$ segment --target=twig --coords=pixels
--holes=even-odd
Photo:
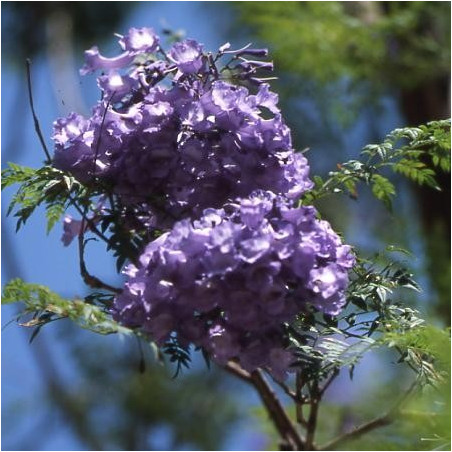
[[[30,59],[26,59],[27,78],[27,82],[29,99],[29,103],[31,110],[34,122],[34,126],[42,147],[47,158],[46,164],[50,164],[52,160],[49,152],[44,140],[43,136],[37,116],[35,111],[32,91],[31,72],[31,63]],[[87,218],[86,220],[89,227],[91,231],[108,244],[109,242],[108,238],[98,230],[94,224],[91,220]],[[68,197],[71,203],[79,212],[83,217],[83,213],[77,204],[75,199],[68,192]],[[105,110],[103,119],[104,121],[106,112]],[[110,99],[107,105],[107,109],[111,99]]]
[[[44,152],[47,158],[46,164],[50,164],[52,160],[51,156],[45,143],[38,119],[35,111],[32,91],[31,72],[31,63],[30,59],[26,59],[27,82],[28,90],[29,103],[31,110],[33,118],[35,130],[37,134]],[[94,224],[90,219],[86,218],[87,223],[91,231],[108,244],[109,244],[108,238],[98,230]],[[68,193],[68,197],[71,203],[79,212],[83,217],[83,213],[70,193]],[[102,122],[102,126],[105,119],[106,114],[112,98],[115,93],[113,93],[107,104],[106,108],[103,115]],[[95,164],[97,157],[98,150],[100,143],[100,136],[99,138],[96,150],[96,157],[93,164]]]
[[[306,436],[306,446],[308,450],[315,450],[314,442],[314,438],[317,426],[318,411],[319,407],[319,403],[321,399],[321,395],[318,386],[318,382],[316,381],[309,385],[308,384],[310,396],[310,407],[309,416],[307,421]]]
[[[299,397],[295,391],[294,391],[285,383],[276,379],[276,378],[272,377],[273,382],[276,384],[283,390],[285,394],[289,396],[294,402],[299,403],[305,403],[305,401],[303,397]]]
[[[47,163],[50,163],[52,159],[45,143],[38,119],[34,108],[34,104],[32,92],[31,73],[31,63],[30,59],[26,59],[27,81],[28,88],[29,102],[34,122],[34,126],[42,147],[47,159]]]
[[[284,441],[282,447],[286,450],[305,450],[305,446],[304,441],[285,411],[275,393],[265,378],[262,371],[258,369],[250,373],[243,369],[237,363],[230,361],[223,367],[227,370],[241,379],[253,385],[259,394],[269,416],[276,428],[280,436]]]
[[[418,369],[409,361],[405,361],[405,362],[408,366],[412,370],[416,373],[418,373]],[[400,346],[395,346],[396,351],[401,355],[401,359],[404,355],[404,352]]]
[[[99,132],[99,136],[97,141],[96,144],[95,152],[93,162],[93,175],[95,178],[96,168],[96,164],[98,156],[101,143],[102,136],[102,132],[106,117],[107,112],[113,98],[116,93],[116,91],[114,91],[107,102],[107,103],[104,110],[101,122]]]
[[[89,274],[87,270],[86,265],[84,259],[84,249],[85,245],[84,241],[85,217],[82,217],[81,230],[78,236],[79,255],[80,267],[80,272],[84,282],[90,287],[95,288],[102,288],[115,293],[120,294],[122,290],[109,285],[105,283],[98,278]]]
[[[305,398],[304,398],[302,393],[303,385],[303,381],[301,372],[297,370],[295,384],[297,401],[295,406],[297,422],[304,427],[307,428],[307,422],[304,416],[303,410],[303,406],[306,402]]]
[[[247,383],[251,383],[251,374],[247,371],[243,369],[240,365],[233,361],[229,361],[224,367],[225,370],[241,379]]]
[[[68,197],[71,203],[86,222],[86,223],[90,230],[92,232],[96,235],[102,240],[109,245],[110,241],[102,232],[98,230],[93,220],[89,218],[86,216],[86,212],[83,211],[77,203],[76,199],[68,192]]]
[[[411,396],[418,384],[416,379],[409,388],[403,395],[394,405],[391,409],[384,414],[376,418],[357,427],[353,430],[342,435],[334,439],[322,446],[319,450],[326,451],[331,450],[347,441],[356,439],[368,432],[374,429],[388,425],[391,423],[398,412],[401,405]]]
[[[270,416],[282,438],[287,442],[287,446],[292,448],[288,450],[305,450],[305,445],[301,436],[285,411],[279,400],[265,378],[262,371],[258,369],[254,371],[251,375],[252,380]]]
[[[76,199],[72,196],[70,192],[68,192],[68,196],[71,206],[72,204],[85,222],[90,231],[93,233],[113,249],[116,249],[112,244],[110,239],[97,228],[95,223],[93,219],[88,217],[87,212],[88,214],[88,205],[86,205],[84,210],[79,206]],[[137,260],[135,256],[128,255],[127,257],[133,264],[138,265]]]
[[[328,379],[320,391],[320,396],[322,397],[331,384],[339,374],[339,369],[335,368],[337,369],[334,369],[332,374]]]
[[[29,103],[31,110],[34,122],[34,126],[42,147],[47,158],[46,164],[51,164],[52,159],[45,143],[38,119],[35,111],[32,91],[31,72],[31,63],[30,59],[26,59],[27,80]],[[88,225],[92,231],[96,235],[107,243],[109,243],[109,239],[99,231],[97,229],[91,220],[87,219]],[[82,215],[82,211],[77,204],[74,198],[68,192],[68,197],[70,201],[79,212]],[[102,121],[104,121],[106,112],[110,103],[111,97],[107,105]]]

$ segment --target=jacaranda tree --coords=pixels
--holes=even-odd
[[[38,170],[11,163],[3,173],[3,187],[21,184],[9,207],[21,228],[39,205],[45,206],[49,230],[62,219],[64,229],[63,244],[78,246],[81,276],[92,292],[83,299],[63,299],[46,287],[14,279],[4,288],[3,303],[24,302],[23,315],[32,316],[25,324],[39,331],[42,325],[63,317],[100,334],[132,334],[155,349],[157,358],[174,362],[176,374],[189,365],[192,351],[200,351],[206,359],[254,386],[277,431],[281,450],[307,450],[333,448],[390,421],[408,398],[420,388],[437,387],[447,381],[447,366],[428,339],[433,331],[404,300],[404,290],[420,290],[408,268],[396,257],[405,251],[393,246],[370,258],[361,255],[352,238],[342,239],[314,205],[325,196],[355,196],[360,183],[369,186],[373,194],[389,208],[396,189],[389,178],[391,170],[436,189],[435,168],[450,169],[450,120],[391,131],[383,143],[367,145],[357,158],[337,166],[326,179],[311,175],[306,155],[293,149],[290,132],[278,107],[278,96],[270,88],[272,63],[263,60],[268,51],[247,46],[236,50],[228,42],[212,53],[195,40],[170,40],[167,47],[151,28],[132,29],[119,39],[121,54],[107,59],[96,46],[86,51],[82,75],[100,72],[97,81],[102,96],[88,119],[76,113],[54,121],[54,153],[49,152],[34,111],[30,77],[29,92],[37,132],[47,160]],[[315,442],[319,408],[325,393],[342,368],[352,371],[363,355],[379,347],[390,347],[415,372],[404,393],[387,412],[322,446]],[[116,270],[125,276],[123,287],[115,287],[90,273],[84,260],[91,240],[102,241],[116,259]],[[273,388],[274,384],[295,404],[295,421]],[[446,333],[434,329],[442,346],[449,341]],[[77,212],[78,218],[65,214],[67,209]]]

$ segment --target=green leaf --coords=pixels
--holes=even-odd
[[[12,163],[8,163],[8,167],[2,171],[2,177],[1,188],[2,190],[12,185],[23,182],[31,178],[34,174],[36,170],[31,168],[19,165]]]
[[[422,162],[410,159],[402,159],[392,166],[394,171],[404,175],[413,181],[420,185],[426,185],[438,190],[440,189],[435,179],[435,172],[429,168]]]
[[[314,188],[304,194],[300,204],[310,205],[327,195],[339,193],[345,193],[354,199],[358,198],[357,185],[362,182],[371,186],[373,194],[391,210],[392,204],[392,199],[396,193],[394,185],[382,172],[388,168],[405,176],[420,185],[426,185],[436,189],[440,189],[435,178],[437,169],[450,172],[450,120],[442,120],[415,127],[398,128],[388,134],[383,142],[379,144],[370,144],[364,147],[361,154],[366,157],[366,161],[353,160],[337,165],[337,171],[331,171],[327,180],[314,177]]]
[[[413,254],[401,246],[391,244],[386,246],[386,250],[389,252],[397,252],[405,255],[409,257],[413,257]]]
[[[364,147],[362,153],[370,156],[374,156],[377,155],[382,161],[386,160],[388,155],[393,149],[393,145],[390,141],[386,141],[380,144],[370,144]]]
[[[3,291],[2,304],[8,304],[18,302],[23,302],[26,306],[22,314],[33,314],[38,317],[40,327],[49,322],[55,320],[62,318],[67,318],[73,321],[81,327],[100,334],[110,334],[115,333],[132,334],[131,330],[120,325],[111,318],[111,316],[100,307],[86,302],[80,299],[69,300],[61,297],[45,286],[26,283],[20,279],[12,279],[5,287]],[[36,326],[36,323],[34,323],[23,326]]]
[[[420,370],[421,376],[432,382],[439,381],[445,376],[450,374],[451,355],[450,350],[451,346],[450,341],[450,331],[440,329],[431,325],[419,325],[404,331],[392,331],[386,333],[378,340],[390,347],[398,347],[404,350],[403,360],[413,365]],[[431,366],[433,361],[436,366]]]
[[[37,207],[44,205],[46,209],[47,223],[47,232],[49,232],[64,212],[70,200],[71,189],[73,194],[80,195],[82,188],[80,184],[72,177],[57,169],[50,166],[45,166],[37,170],[19,166],[12,163],[2,174],[3,178],[2,183],[4,187],[18,183],[21,184],[17,192],[13,197],[7,212],[8,216],[15,210],[14,215],[17,219],[16,231],[20,229],[27,221]]]
[[[371,179],[372,187],[372,192],[376,198],[382,201],[389,210],[392,210],[392,198],[396,193],[394,185],[386,178],[378,174],[374,174]]]
[[[182,367],[189,368],[191,361],[190,350],[189,346],[184,346],[178,342],[177,335],[173,335],[164,345],[162,348],[162,352],[169,357],[170,362],[176,364],[176,369],[173,378],[177,377],[184,368]]]
[[[47,226],[46,231],[47,235],[52,230],[56,223],[60,220],[66,209],[66,204],[65,200],[57,200],[57,201],[47,206],[46,211]]]

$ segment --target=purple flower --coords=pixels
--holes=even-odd
[[[64,146],[69,143],[82,137],[84,133],[90,131],[90,122],[82,116],[75,113],[70,113],[68,117],[59,119],[54,122],[54,132],[52,137],[57,145]]]
[[[54,122],[54,132],[52,137],[55,142],[55,153],[53,163],[55,167],[70,172],[81,181],[88,181],[95,167],[92,147],[94,140],[94,130],[92,121],[86,119],[76,113],[72,113],[66,118],[61,118]]]
[[[137,102],[121,101],[120,96],[139,85],[135,79],[112,72],[107,76],[99,76],[99,83],[107,97],[95,108],[93,116],[86,120],[78,116],[60,120],[55,123],[55,167],[69,171],[84,183],[94,175],[102,178],[128,203],[145,201],[148,197],[157,195],[166,198],[166,210],[157,214],[154,222],[157,227],[167,228],[171,218],[180,219],[188,212],[198,216],[207,207],[219,207],[225,202],[238,196],[246,196],[258,187],[295,198],[313,186],[308,175],[309,169],[306,159],[300,154],[295,154],[291,146],[290,131],[279,116],[266,120],[262,119],[256,96],[250,95],[246,88],[238,88],[224,82],[216,81],[208,88],[196,87],[200,92],[176,86],[169,88],[158,86],[146,89],[146,96]],[[261,97],[265,97],[266,89],[261,88]],[[112,102],[120,102],[119,108],[113,107]]]
[[[141,259],[141,266],[132,270],[128,269],[129,279],[124,292],[114,306],[114,317],[128,326],[131,312],[142,312],[141,322],[133,317],[134,326],[154,325],[161,312],[168,316],[163,324],[173,327],[159,327],[157,335],[155,326],[150,329],[151,334],[158,342],[167,341],[172,333],[177,333],[180,339],[204,348],[221,364],[230,359],[237,359],[243,367],[251,371],[259,367],[266,367],[277,378],[283,378],[294,359],[290,351],[284,348],[285,336],[283,323],[293,321],[296,315],[312,306],[327,314],[337,314],[345,302],[345,292],[348,282],[348,271],[354,260],[349,247],[345,246],[325,221],[316,220],[316,210],[311,207],[293,207],[289,201],[272,193],[258,190],[246,198],[235,200],[222,209],[207,209],[197,221],[184,220],[175,224],[169,233],[148,245]],[[185,331],[196,331],[187,338]],[[206,318],[198,317],[203,312]],[[190,321],[190,327],[183,325]]]
[[[135,52],[151,53],[157,50],[159,43],[159,38],[156,34],[152,28],[131,28],[126,36],[122,37],[119,41],[120,46],[126,51]]]
[[[273,207],[273,198],[271,195],[266,198],[264,193],[259,196],[251,196],[248,198],[242,199],[240,205],[240,218],[242,223],[251,229],[257,228],[262,222],[265,216],[270,212]]]
[[[131,28],[126,36],[120,36],[119,43],[124,52],[119,55],[111,58],[105,57],[99,53],[98,47],[94,46],[85,52],[85,64],[80,71],[81,76],[100,70],[106,70],[108,71],[123,68],[131,64],[135,57],[141,53],[151,53],[158,49],[159,42],[159,38],[151,28]]]
[[[270,88],[268,84],[264,83],[259,86],[259,90],[256,96],[256,103],[260,106],[266,107],[274,114],[279,114],[281,110],[277,107],[278,99],[278,95],[270,91],[269,88]]]
[[[182,344],[192,344],[203,349],[221,365],[233,358],[250,372],[261,366],[282,380],[294,361],[287,339],[286,324],[294,321],[297,315],[311,309],[334,315],[344,306],[349,270],[354,264],[354,254],[325,221],[318,220],[313,206],[294,207],[300,196],[312,187],[307,158],[293,149],[291,134],[280,113],[277,96],[255,72],[273,69],[272,63],[247,59],[243,56],[266,56],[266,50],[246,47],[232,51],[226,43],[215,56],[204,53],[202,45],[192,39],[175,43],[167,54],[161,49],[158,37],[151,28],[133,28],[118,41],[123,52],[118,56],[106,59],[95,46],[85,53],[86,63],[80,72],[106,71],[97,80],[103,99],[96,104],[89,119],[73,113],[54,122],[55,167],[73,174],[80,182],[107,189],[110,199],[122,208],[121,225],[137,237],[161,235],[142,250],[137,266],[128,265],[124,271],[128,278],[123,293],[114,299],[113,317],[126,326],[137,328],[161,345],[175,335]],[[66,246],[80,232],[81,222],[66,217],[63,240]],[[257,93],[223,80],[226,72],[231,81],[258,82]],[[223,72],[217,65],[227,53],[240,57]],[[102,207],[93,212],[93,222],[103,218]]]
[[[97,78],[98,86],[103,92],[105,97],[111,102],[115,102],[119,101],[126,95],[136,89],[137,89],[139,84],[137,80],[127,75],[122,76],[116,71],[112,70],[108,75],[103,75]]]
[[[216,325],[208,330],[208,336],[207,345],[211,352],[214,359],[220,364],[224,364],[235,356],[240,348],[236,338],[235,338],[233,333],[230,332],[220,325]]]
[[[192,74],[197,72],[203,67],[203,46],[196,41],[189,39],[175,43],[172,47],[169,53],[169,57],[177,66],[180,71],[185,74]]]
[[[133,60],[135,55],[127,51],[115,57],[108,58],[101,55],[97,46],[93,46],[93,47],[85,52],[85,65],[81,68],[80,73],[81,75],[85,75],[89,74],[98,70],[112,70],[122,68],[130,64]]]
[[[61,238],[62,242],[63,242],[64,246],[69,246],[72,242],[74,238],[78,236],[81,232],[82,228],[82,221],[78,220],[74,220],[70,215],[65,215],[63,223],[63,234]]]

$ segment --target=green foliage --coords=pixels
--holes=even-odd
[[[415,359],[421,357],[427,357],[431,362],[425,367],[426,359],[424,363],[425,368],[421,368],[422,374],[431,382],[437,384],[445,381],[450,380],[451,356],[450,351],[451,347],[450,340],[450,331],[440,329],[431,325],[423,325],[404,331],[402,335],[400,332],[388,332],[382,337],[382,341],[390,347],[399,347],[406,350],[404,358],[408,358],[408,355],[415,355]]]
[[[392,203],[391,199],[396,193],[394,185],[386,178],[379,174],[374,174],[371,179],[372,188],[372,192],[376,198],[380,200],[385,204],[388,209],[392,209]]]
[[[8,164],[9,168],[2,172],[2,189],[17,183],[21,183],[25,182],[33,177],[36,171],[35,169],[23,166],[10,162]]]
[[[384,334],[380,340],[393,348],[400,347],[406,351],[406,356],[413,355],[424,357],[424,369],[421,378],[427,377],[432,384],[424,386],[398,411],[393,423],[380,430],[376,430],[370,435],[364,435],[357,440],[345,442],[341,450],[450,450],[451,445],[450,430],[451,414],[450,381],[450,332],[431,326],[424,325],[406,331],[402,334],[392,332]],[[400,395],[391,384],[385,389],[380,389],[375,393],[363,398],[361,403],[353,408],[353,412],[362,418],[358,424],[375,417],[375,412],[387,410],[390,406],[390,400],[396,400]],[[346,410],[350,413],[351,407],[343,407],[337,414],[335,421],[338,425]],[[328,412],[334,413],[333,407],[328,407]],[[333,424],[330,428],[336,428]]]
[[[419,185],[427,185],[433,188],[439,189],[434,178],[435,173],[433,170],[426,167],[425,163],[411,159],[405,158],[396,163],[393,167],[394,171],[398,172],[415,182]]]
[[[7,212],[8,216],[16,209],[14,216],[18,218],[16,226],[16,232],[24,225],[38,206],[44,205],[46,210],[47,226],[47,234],[59,220],[71,202],[71,194],[77,195],[81,195],[82,189],[81,185],[71,176],[50,166],[45,166],[37,170],[12,163],[9,163],[8,168],[2,171],[2,190],[15,184],[21,184],[17,192],[13,197]]]
[[[115,322],[103,307],[98,306],[92,303],[94,299],[93,295],[85,300],[79,299],[69,300],[61,297],[53,292],[48,288],[42,285],[26,283],[18,278],[10,281],[4,288],[2,296],[2,304],[7,304],[17,302],[23,302],[25,306],[23,311],[19,317],[29,314],[33,315],[31,320],[21,324],[24,326],[38,328],[32,337],[33,339],[42,326],[53,321],[65,318],[69,319],[82,328],[101,334],[110,334],[115,333],[130,334],[132,331],[124,327]],[[104,298],[104,303],[109,300]],[[100,300],[99,295],[96,300]]]
[[[40,331],[41,327],[51,322],[67,318],[80,327],[99,334],[134,334],[141,338],[141,333],[134,331],[119,324],[111,318],[107,308],[111,304],[113,297],[110,293],[94,292],[83,299],[68,300],[61,297],[45,286],[27,283],[18,278],[10,281],[4,288],[2,296],[2,304],[22,302],[26,305],[18,317],[20,319],[25,316],[32,318],[21,323],[22,326],[35,328],[31,338],[31,342]],[[176,335],[164,344],[161,350],[155,349],[155,344],[151,343],[159,360],[162,360],[164,355],[168,356],[169,362],[175,365],[174,377],[178,376],[184,368],[188,369],[191,362],[190,352],[189,348],[179,343]]]
[[[271,2],[236,2],[234,6],[242,20],[260,40],[271,45],[277,68],[323,84],[348,78],[353,82],[367,83],[371,81],[375,87],[390,86],[412,87],[437,76],[450,73],[450,3],[444,2]]]
[[[403,338],[408,332],[414,336],[424,330],[420,328],[424,323],[415,310],[398,300],[400,289],[419,291],[419,287],[403,264],[396,261],[388,254],[373,256],[371,262],[360,260],[353,270],[354,277],[348,291],[348,303],[344,311],[337,317],[325,316],[321,317],[318,313],[312,312],[300,316],[296,324],[290,326],[291,342],[298,359],[298,366],[305,382],[326,379],[342,368],[348,368],[352,378],[354,368],[368,351],[380,348],[394,347],[400,355],[400,362],[405,362],[428,383],[434,382],[438,377],[431,363],[431,353],[426,349],[421,352],[414,349],[408,340],[397,342],[395,338]]]
[[[143,231],[130,230],[122,226],[123,215],[127,215],[127,208],[116,203],[108,187],[95,183],[89,186],[84,186],[71,175],[50,166],[45,166],[37,170],[11,163],[2,172],[2,190],[16,184],[20,184],[19,189],[13,197],[8,209],[7,216],[13,212],[17,219],[16,232],[20,229],[39,206],[44,206],[47,223],[46,230],[48,234],[57,223],[58,223],[69,206],[73,206],[85,220],[87,228],[106,243],[107,251],[112,250],[114,256],[117,260],[117,267],[118,273],[127,259],[134,260],[137,256],[143,244]],[[111,203],[111,209],[102,216],[101,230],[98,230],[92,219],[97,213],[99,196],[106,193],[110,195]],[[109,237],[104,235],[105,231],[109,231]],[[91,218],[87,215],[91,214]]]
[[[184,346],[178,341],[176,336],[172,336],[171,339],[166,342],[162,348],[163,353],[169,356],[170,362],[175,364],[176,366],[175,372],[173,378],[176,378],[180,373],[184,367],[187,369],[190,367],[191,359],[189,346]]]
[[[110,234],[107,244],[107,251],[112,250],[112,254],[116,259],[116,269],[119,274],[123,266],[128,259],[132,261],[136,260],[146,242],[147,231],[143,231],[131,230],[123,225],[123,216],[127,214],[127,209],[120,206],[115,206],[110,215],[104,215],[101,224],[101,229],[104,234],[107,230]]]
[[[436,83],[439,79],[447,86],[450,74],[450,2],[287,2],[267,1],[262,2],[231,2],[239,20],[234,31],[245,35],[244,39],[269,47],[280,82],[275,82],[286,113],[286,118],[293,129],[295,142],[301,147],[321,147],[338,139],[338,126],[350,126],[355,123],[362,113],[371,111],[378,116],[384,107],[381,95],[402,90],[416,96],[419,88],[428,93],[430,82]],[[439,101],[447,98],[447,92],[435,94],[434,87],[431,95]],[[427,117],[420,117],[419,122],[426,121],[432,113],[426,113]],[[415,110],[423,107],[413,106]]]
[[[451,151],[450,119],[437,121],[416,127],[397,128],[388,134],[383,142],[379,144],[371,144],[364,147],[361,153],[363,160],[351,160],[342,164],[338,165],[338,171],[329,172],[329,178],[325,181],[318,177],[314,178],[315,186],[313,190],[305,195],[303,203],[309,204],[327,195],[337,193],[344,193],[355,199],[358,197],[357,186],[361,181],[370,186],[375,197],[383,202],[387,207],[391,209],[392,200],[396,193],[395,185],[385,176],[388,169],[395,173],[401,174],[419,185],[426,185],[434,189],[440,190],[435,178],[436,170],[450,171]]]

